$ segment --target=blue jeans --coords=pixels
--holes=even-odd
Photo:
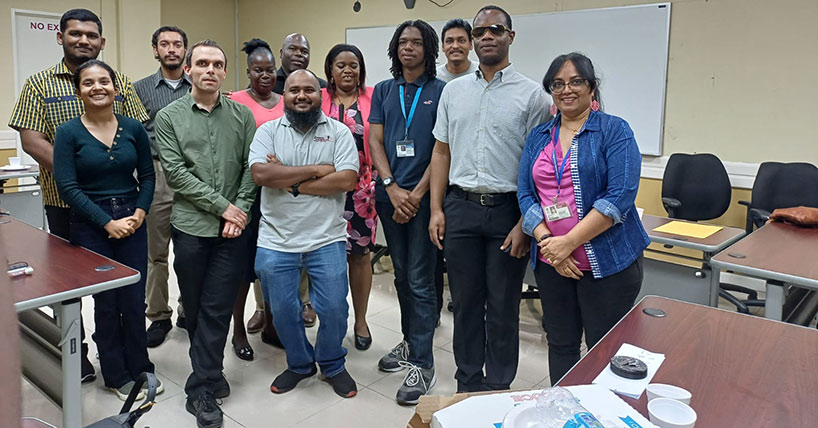
[[[429,196],[421,200],[420,208],[416,216],[406,224],[398,224],[392,218],[395,209],[390,202],[376,202],[376,208],[382,223],[384,232],[395,272],[395,283],[401,314],[401,327],[404,338],[409,344],[409,362],[422,368],[432,368],[434,364],[433,353],[433,337],[439,314],[436,291],[435,274],[437,259],[437,251],[430,239],[428,229],[430,217]]]
[[[303,253],[287,253],[259,247],[256,254],[255,270],[263,288],[265,298],[271,310],[275,328],[286,350],[288,369],[299,374],[309,373],[317,362],[325,377],[333,377],[344,370],[346,349],[341,345],[346,333],[349,307],[346,298],[349,287],[347,273],[346,248],[345,240],[329,244],[315,250]],[[306,269],[310,282],[310,300],[320,321],[315,348],[307,340],[303,318],[301,312],[302,305],[299,293],[300,272]]]
[[[70,235],[72,243],[84,247],[132,268],[140,272],[141,278],[137,283],[94,294],[94,307],[95,331],[93,338],[98,347],[101,370],[105,386],[117,388],[134,379],[143,372],[154,372],[154,367],[149,358],[146,345],[145,314],[145,284],[147,268],[147,240],[146,223],[137,229],[133,235],[120,239],[108,239],[108,232],[87,221],[73,211],[70,218]],[[115,220],[132,215],[135,208],[133,199],[113,198],[95,202]]]

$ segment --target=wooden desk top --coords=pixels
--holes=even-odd
[[[698,414],[697,427],[780,427],[809,425],[818,419],[818,407],[813,403],[818,387],[818,331],[743,314],[652,296],[645,298],[558,383],[563,386],[590,384],[623,343],[629,343],[653,352],[664,353],[667,357],[651,382],[677,385],[693,393],[691,405]],[[619,396],[647,417],[647,399],[645,393],[637,400]],[[648,307],[660,308],[668,314],[663,318],[650,317],[641,311]]]
[[[807,287],[818,288],[818,240],[818,228],[801,228],[788,224],[775,222],[763,226],[742,240],[727,248],[712,259],[718,267],[767,279],[777,280]],[[741,254],[746,258],[736,258],[729,254]]]
[[[0,253],[7,264],[24,261],[34,268],[34,274],[11,278],[6,274],[0,275],[0,287],[11,287],[15,309],[19,311],[30,309],[91,294],[138,281],[140,274],[135,270],[49,234],[10,217],[2,217],[0,220],[11,219],[10,223],[0,224]],[[98,273],[95,268],[103,265],[112,265],[115,269]]]
[[[672,221],[698,224],[696,223],[683,220],[644,214],[642,217],[642,223],[650,239],[655,242],[675,245],[686,248],[690,248],[703,251],[715,252],[736,241],[746,234],[744,229],[735,228],[726,226],[717,232],[705,238],[684,237],[677,235],[653,231],[654,229]]]

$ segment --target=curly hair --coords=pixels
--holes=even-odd
[[[388,47],[388,55],[391,60],[390,72],[395,79],[399,78],[402,74],[403,66],[399,59],[398,48],[400,36],[407,27],[415,27],[421,34],[423,45],[425,68],[424,74],[431,79],[436,78],[436,63],[439,53],[439,40],[435,30],[426,22],[422,20],[408,20],[399,25],[395,31]]]

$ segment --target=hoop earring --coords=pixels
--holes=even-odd
[[[555,104],[551,104],[550,107],[549,111],[552,117],[555,116],[558,112],[558,110]]]
[[[599,111],[600,107],[599,103],[597,100],[593,100],[591,104],[591,110],[597,112],[595,111]]]

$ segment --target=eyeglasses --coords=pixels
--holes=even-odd
[[[552,93],[560,93],[565,90],[566,86],[569,86],[574,90],[577,90],[587,83],[587,79],[578,78],[572,80],[566,85],[566,83],[562,81],[555,81],[550,84],[549,88]]]
[[[494,25],[480,27],[476,27],[472,29],[472,34],[473,38],[482,38],[488,30],[495,36],[502,36],[506,32],[511,32],[511,29],[502,24],[492,24]]]

